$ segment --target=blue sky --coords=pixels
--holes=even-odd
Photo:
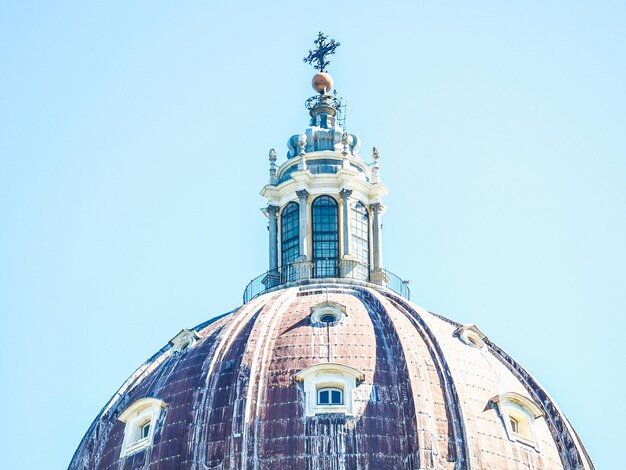
[[[131,372],[179,331],[238,306],[246,283],[267,268],[267,235],[258,192],[268,177],[267,149],[275,147],[284,162],[287,138],[305,128],[312,69],[301,61],[320,29],[343,43],[329,66],[339,92],[348,102],[347,129],[361,137],[366,160],[373,145],[381,150],[381,176],[391,191],[384,220],[384,259],[388,269],[412,281],[412,301],[460,322],[475,322],[489,337],[531,371],[557,401],[584,440],[598,468],[620,468],[624,377],[621,318],[626,310],[626,188],[626,55],[626,7],[623,2],[335,2],[320,7],[309,2],[0,2],[0,308],[3,423],[0,432],[4,468],[65,468],[94,416]]]

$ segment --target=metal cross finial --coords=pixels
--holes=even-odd
[[[326,68],[330,63],[330,61],[326,60],[326,56],[334,54],[337,47],[341,44],[332,39],[327,42],[329,36],[319,32],[317,38],[313,43],[318,47],[313,51],[309,49],[309,55],[303,59],[305,63],[308,63],[321,72],[326,72]]]

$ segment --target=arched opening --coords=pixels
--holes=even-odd
[[[369,243],[369,214],[367,209],[364,204],[360,202],[356,202],[352,207],[351,212],[351,239],[352,253],[357,263],[358,263],[353,271],[357,278],[365,280],[369,279],[369,258],[370,254]]]
[[[504,428],[510,440],[516,442],[531,446],[538,450],[538,443],[535,435],[534,422],[543,415],[542,409],[528,398],[514,392],[507,392],[494,397],[489,401],[495,404],[503,422]]]
[[[290,202],[284,208],[281,214],[281,264],[282,282],[290,281],[295,279],[295,271],[293,264],[299,255],[299,208],[298,204],[294,202]]]
[[[331,406],[336,405],[343,405],[343,389],[336,387],[327,387],[323,388],[319,388],[317,392],[318,399],[317,402],[318,405],[327,405]]]
[[[338,205],[335,199],[329,196],[320,196],[312,203],[312,230],[313,234],[312,245],[312,249],[313,277],[317,278],[330,277],[339,277],[339,271],[338,254],[339,249],[338,244]]]

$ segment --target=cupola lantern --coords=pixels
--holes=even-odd
[[[244,294],[244,301],[269,290],[291,283],[313,282],[317,279],[338,278],[390,287],[408,298],[409,290],[406,282],[383,268],[381,218],[385,210],[381,200],[388,192],[379,175],[379,151],[374,147],[372,168],[360,156],[361,141],[356,135],[348,133],[341,124],[342,101],[333,90],[335,82],[326,69],[330,62],[328,58],[340,44],[320,32],[315,42],[316,47],[304,60],[318,70],[311,82],[317,94],[305,101],[310,117],[309,127],[289,139],[287,160],[276,169],[276,151],[270,150],[270,180],[260,193],[268,201],[263,211],[269,219],[269,271],[251,282]]]

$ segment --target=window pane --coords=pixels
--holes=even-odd
[[[282,211],[281,216],[281,263],[283,271],[283,283],[292,279],[296,271],[288,268],[299,256],[299,208],[298,204],[294,202],[289,202]]]
[[[314,277],[337,277],[339,273],[338,252],[339,252],[338,241],[338,206],[336,200],[329,196],[320,196],[312,203],[313,248],[312,252],[313,258]]]
[[[319,392],[319,404],[329,404],[329,392],[328,390],[324,390]]]
[[[357,202],[351,209],[351,246],[352,253],[359,265],[356,269],[356,277],[360,279],[368,279],[369,275],[369,215],[367,209],[361,202]]]
[[[337,390],[332,390],[332,404],[342,404],[342,399],[341,395],[342,395],[341,391]]]

